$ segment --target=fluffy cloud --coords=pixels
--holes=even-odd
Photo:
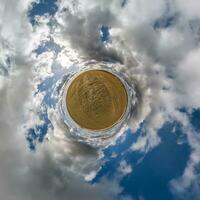
[[[200,96],[199,90],[197,88],[198,85],[200,85],[199,79],[200,75],[199,65],[200,61],[200,49],[198,48],[193,50],[179,63],[179,64],[176,69],[176,73],[177,89],[180,93],[178,101],[179,101],[179,105],[186,106],[192,108],[199,108],[200,106],[199,102]]]
[[[122,161],[121,161],[119,166],[118,171],[124,175],[127,175],[131,173],[132,172],[132,168],[131,165],[127,164],[128,163],[124,160]]]
[[[94,185],[85,182],[84,177],[92,171],[98,168],[98,163],[99,155],[95,150],[91,150],[86,146],[59,139],[63,135],[64,137],[63,129],[61,130],[54,124],[54,129],[49,130],[49,135],[54,130],[58,135],[62,135],[59,138],[52,133],[52,139],[45,143],[40,148],[38,145],[38,151],[34,154],[28,150],[24,133],[24,128],[30,128],[41,123],[43,123],[39,117],[41,102],[43,98],[43,93],[34,94],[37,90],[37,85],[47,77],[51,75],[52,70],[51,53],[42,55],[37,58],[33,52],[42,41],[46,40],[49,35],[47,21],[41,17],[39,25],[36,29],[33,29],[27,17],[27,12],[31,5],[31,1],[14,1],[10,2],[2,1],[0,3],[1,14],[0,29],[0,41],[1,53],[0,62],[1,66],[0,85],[0,111],[1,109],[0,118],[1,135],[0,150],[0,198],[13,200],[24,199],[67,199],[88,199],[89,196],[94,199],[115,199],[115,197],[121,190],[116,180],[108,181],[105,178],[101,183]],[[26,126],[22,125],[26,121]],[[106,191],[105,188],[111,188]]]
[[[157,145],[160,141],[156,131],[167,121],[176,120],[182,123],[186,130],[188,141],[193,151],[185,173],[194,174],[187,181],[191,182],[195,180],[196,174],[191,166],[195,166],[199,165],[199,161],[193,162],[193,157],[196,151],[195,142],[188,139],[194,136],[192,128],[188,129],[189,123],[185,114],[180,112],[179,109],[184,107],[190,109],[199,108],[199,26],[199,9],[198,2],[194,0],[189,3],[184,1],[147,1],[127,1],[123,7],[119,1],[109,1],[109,3],[104,1],[94,2],[87,0],[82,2],[76,1],[70,2],[61,1],[60,9],[55,17],[60,25],[58,28],[62,39],[70,42],[72,48],[74,48],[83,56],[89,59],[103,60],[109,58],[116,61],[125,66],[123,70],[138,86],[138,91],[140,94],[140,102],[144,102],[139,105],[142,109],[138,118],[133,118],[128,125],[135,131],[140,123],[145,120],[144,132],[138,140],[132,147],[133,150],[147,151]],[[110,34],[109,39],[106,44],[101,43],[99,35],[99,28],[103,24],[109,27]]]

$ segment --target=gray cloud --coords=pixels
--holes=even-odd
[[[1,52],[0,63],[7,71],[6,75],[3,70],[0,76],[0,127],[1,131],[0,150],[0,198],[13,200],[30,199],[78,199],[88,199],[89,196],[93,199],[113,199],[122,190],[118,185],[117,180],[109,181],[105,179],[98,184],[92,185],[86,182],[83,178],[92,170],[98,169],[99,165],[99,153],[85,146],[56,138],[54,133],[52,139],[40,147],[36,153],[29,152],[25,138],[23,124],[26,120],[29,128],[41,123],[37,116],[42,94],[35,96],[33,95],[39,82],[49,75],[48,70],[48,64],[43,72],[41,68],[46,64],[41,60],[36,60],[32,52],[41,41],[45,39],[45,34],[48,29],[45,25],[45,21],[41,22],[39,27],[33,30],[27,18],[27,10],[30,6],[31,1],[14,1],[10,2],[2,1],[0,3],[1,14],[0,31],[0,42]],[[49,130],[49,133],[54,130],[62,136],[65,134],[55,125],[53,130]],[[48,61],[52,57],[48,55]],[[7,62],[8,57],[10,61]]]
[[[75,48],[80,54],[88,59],[95,59],[100,60],[110,56],[110,52],[114,52],[114,56],[110,57],[124,66],[123,72],[128,74],[130,79],[137,81],[138,89],[141,94],[141,108],[143,108],[138,118],[131,120],[129,127],[136,131],[138,122],[139,123],[145,119],[145,134],[139,138],[137,143],[133,144],[132,149],[134,150],[147,151],[157,145],[160,141],[156,131],[167,121],[176,120],[182,123],[185,128],[189,144],[193,150],[185,173],[191,173],[191,176],[183,175],[179,183],[187,178],[187,187],[182,187],[186,190],[195,181],[198,174],[194,171],[194,167],[199,165],[199,160],[193,159],[198,149],[195,142],[190,140],[191,137],[197,137],[192,128],[188,128],[189,124],[186,114],[179,112],[179,108],[185,107],[189,109],[199,108],[199,36],[199,3],[195,0],[190,2],[175,0],[176,1],[164,0],[154,2],[148,1],[127,1],[122,9],[119,2],[113,1],[106,2],[104,1],[94,2],[87,0],[79,2],[75,0],[73,5],[72,4],[61,0],[61,8],[68,8],[63,11],[58,12],[56,18],[61,26],[57,28],[61,34],[62,40],[68,40],[72,48]],[[99,40],[99,27],[102,23],[106,25],[110,28],[110,38],[106,44],[102,44]],[[104,14],[103,18],[99,18],[99,14]],[[78,30],[74,29],[78,26]]]

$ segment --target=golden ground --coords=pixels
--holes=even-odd
[[[66,103],[68,111],[72,119],[83,128],[94,130],[100,130],[109,128],[116,124],[120,119],[123,115],[126,109],[127,105],[127,94],[124,86],[120,80],[114,75],[106,71],[100,70],[89,70],[78,75],[72,82],[69,87],[67,91],[66,99]]]

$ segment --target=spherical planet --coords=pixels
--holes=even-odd
[[[71,82],[67,90],[66,97],[66,105],[68,112],[70,116],[80,127],[96,131],[103,130],[113,127],[117,123],[118,123],[123,116],[126,110],[128,101],[126,89],[121,81],[117,76],[110,72],[103,70],[96,70],[92,70],[84,71],[76,76]]]

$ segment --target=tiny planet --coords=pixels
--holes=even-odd
[[[121,120],[127,108],[128,98],[125,86],[122,82],[117,76],[110,72],[103,70],[92,69],[94,70],[89,70],[79,73],[71,82],[67,90],[66,97],[66,106],[69,114],[73,121],[74,121],[82,128],[88,129],[94,131],[104,130],[111,128]]]

